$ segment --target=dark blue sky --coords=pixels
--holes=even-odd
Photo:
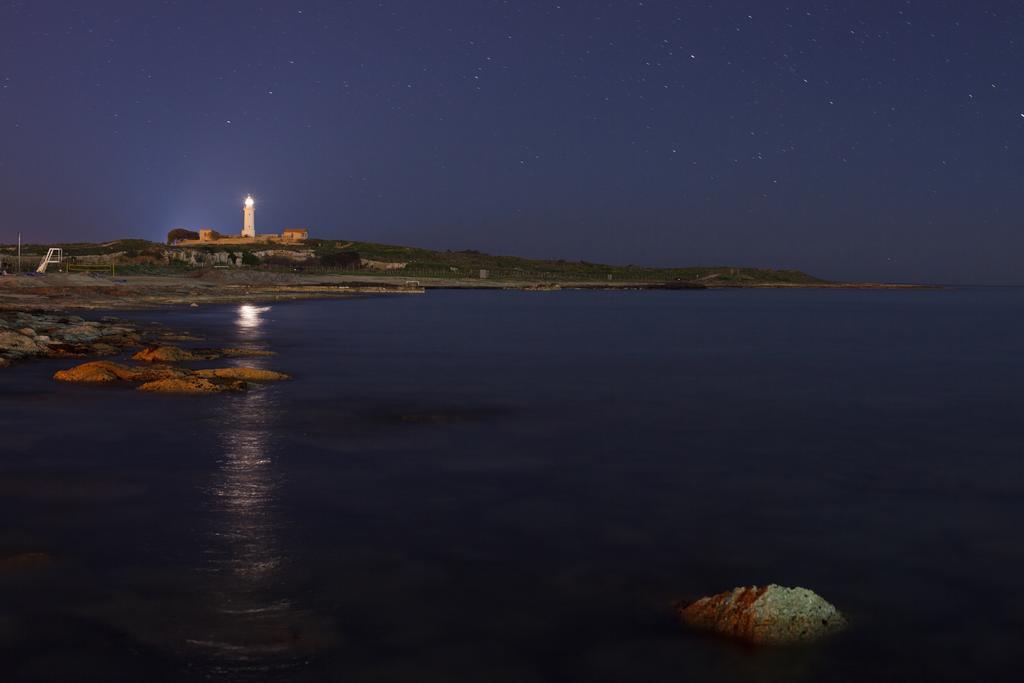
[[[241,201],[247,191],[256,195],[259,232],[303,225],[319,236],[620,263],[761,265],[798,268],[833,278],[1023,283],[1024,3],[955,0],[804,2],[385,0],[378,2],[69,2],[25,0],[0,7],[0,240],[90,240],[135,236],[159,240],[175,226],[241,230]]]

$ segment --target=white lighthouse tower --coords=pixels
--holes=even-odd
[[[254,201],[251,195],[245,198],[243,213],[244,221],[241,237],[255,238],[256,234],[255,232],[254,205]]]

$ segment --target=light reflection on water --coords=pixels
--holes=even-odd
[[[241,304],[237,310],[237,318],[235,322],[236,330],[239,336],[248,339],[258,339],[262,337],[262,328],[265,323],[263,315],[271,310],[271,306],[257,306],[250,304]]]
[[[217,423],[222,427],[216,439],[221,451],[211,484],[204,490],[213,522],[205,540],[203,572],[211,575],[209,605],[212,612],[209,631],[190,640],[191,644],[205,649],[215,660],[219,672],[267,671],[269,658],[286,658],[298,638],[300,612],[295,610],[281,575],[287,556],[282,542],[284,525],[279,502],[280,475],[271,438],[281,408],[266,387],[253,386],[242,396],[216,404]],[[267,308],[243,304],[237,308],[236,327],[240,337],[253,342],[261,341]],[[239,362],[250,367],[265,367],[265,359],[257,358]]]

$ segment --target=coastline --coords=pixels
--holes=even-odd
[[[124,311],[239,303],[266,303],[314,299],[340,299],[376,295],[423,294],[432,289],[543,292],[566,290],[616,291],[747,289],[926,289],[919,285],[893,285],[870,283],[755,283],[633,282],[556,282],[449,279],[411,279],[398,276],[320,275],[242,271],[230,272],[206,270],[183,275],[139,275],[120,277],[99,277],[93,274],[50,274],[42,276],[12,276],[0,278],[0,367],[32,358],[78,358],[107,357],[154,342],[173,340],[176,333],[166,330],[142,330],[129,320],[106,317],[90,321],[72,313],[87,315],[87,311]]]
[[[120,277],[97,276],[93,274],[49,274],[42,276],[10,276],[0,278],[0,310],[16,311],[117,310],[145,309],[179,305],[229,303],[245,301],[262,302],[388,294],[421,294],[431,289],[554,291],[566,289],[627,291],[701,289],[938,289],[927,285],[870,283],[777,283],[623,282],[589,282],[511,281],[352,275],[316,275],[263,272],[196,271],[183,275],[131,275]]]

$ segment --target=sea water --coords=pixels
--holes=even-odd
[[[49,378],[73,360],[26,363],[0,372],[0,557],[44,552],[48,560],[0,570],[0,680],[585,681],[1010,679],[1024,633],[1024,547],[1020,530],[1024,515],[1024,290],[979,288],[911,291],[743,290],[656,292],[452,292],[137,312],[121,316],[202,335],[204,346],[258,346],[278,355],[208,364],[254,365],[290,373],[292,381],[254,386],[244,395],[186,397],[139,394],[129,388],[65,385]],[[817,646],[776,650],[750,648],[687,631],[674,620],[672,603],[741,586],[770,583],[811,588],[839,607],[852,624],[845,635]]]

